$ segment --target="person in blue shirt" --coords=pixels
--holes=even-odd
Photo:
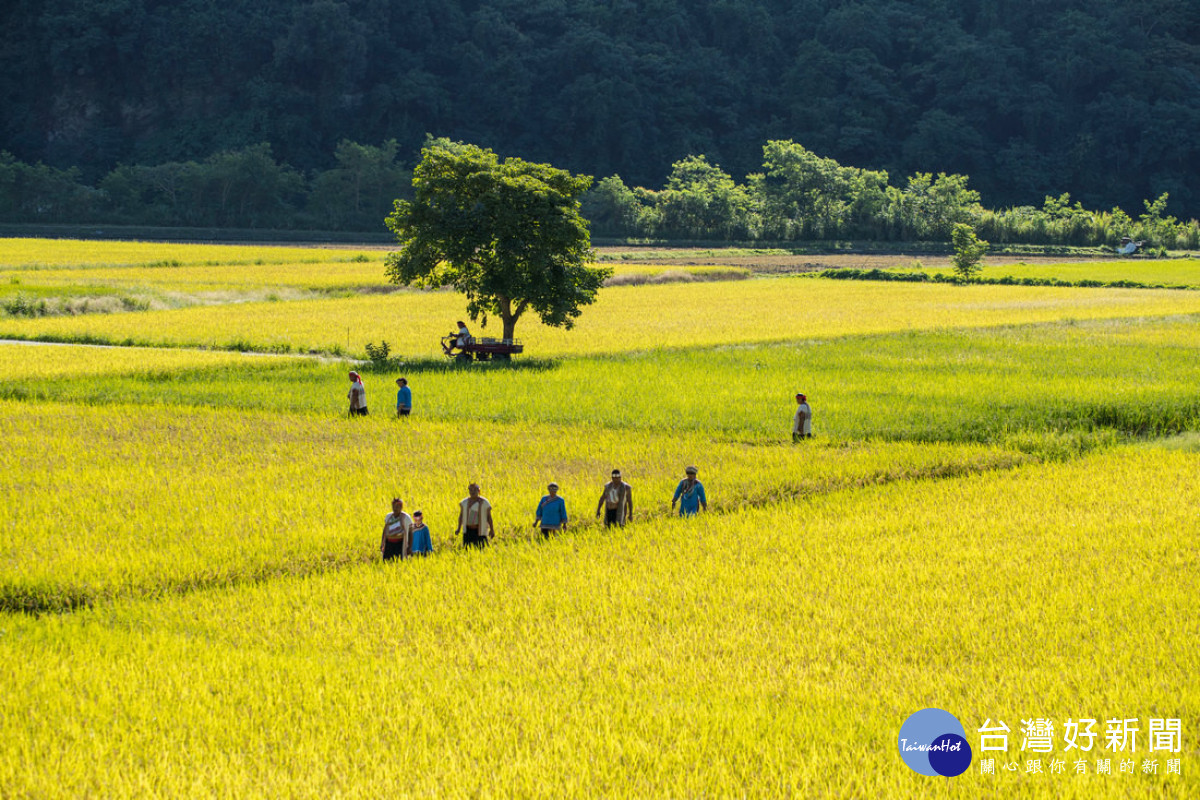
[[[697,479],[698,469],[693,466],[688,466],[685,470],[686,478],[678,483],[671,505],[673,511],[677,501],[679,505],[679,516],[685,516],[695,515],[702,508],[707,512],[707,505],[704,487]]]
[[[558,495],[558,484],[552,481],[548,486],[548,494],[541,499],[536,510],[536,520],[533,527],[540,527],[542,534],[547,540],[550,536],[551,532],[565,530],[568,520],[565,500]]]
[[[397,395],[397,417],[406,416],[411,413],[412,405],[412,393],[408,385],[406,378],[399,378],[396,382],[399,387]]]
[[[422,510],[416,510],[412,516],[412,527],[410,532],[411,542],[411,555],[420,555],[425,556],[433,552],[430,529],[424,523]]]

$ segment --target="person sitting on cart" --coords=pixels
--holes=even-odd
[[[446,350],[448,355],[452,353],[456,346],[461,351],[471,339],[471,335],[465,323],[461,320],[457,322],[458,328],[457,332],[452,332],[446,337],[450,340]]]

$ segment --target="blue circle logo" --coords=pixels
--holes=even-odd
[[[935,708],[925,708],[911,715],[902,725],[898,738],[900,755],[910,768],[923,775],[952,777],[962,774],[971,765],[972,751],[966,739],[966,732],[960,722],[948,712]]]

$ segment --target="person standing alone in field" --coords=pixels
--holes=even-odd
[[[702,508],[707,511],[706,497],[703,485],[697,480],[698,468],[689,465],[685,470],[685,479],[680,481],[674,494],[671,506],[673,511],[677,502],[679,502],[679,516],[690,516],[696,514]]]
[[[480,486],[476,483],[471,483],[468,488],[469,495],[460,502],[460,514],[456,531],[456,536],[461,530],[463,547],[485,547],[494,536],[494,529],[492,517],[492,506],[488,500],[480,495]]]
[[[412,393],[408,385],[406,378],[399,378],[396,382],[399,388],[397,395],[397,417],[410,415],[412,407]]]
[[[351,387],[347,396],[349,400],[349,413],[351,416],[360,415],[364,416],[368,414],[365,392],[365,387],[359,374],[352,370],[349,374],[349,379],[351,382]]]
[[[536,510],[536,518],[534,526],[539,527],[544,538],[549,539],[552,532],[566,529],[568,520],[565,500],[557,494],[559,487],[557,483],[551,482],[548,486],[548,494],[541,499]]]
[[[386,515],[381,541],[381,553],[384,561],[407,557],[410,551],[410,537],[413,521],[411,517],[403,511],[403,501],[399,498],[392,498],[392,512]]]
[[[798,392],[796,399],[798,406],[794,416],[792,436],[793,442],[798,442],[803,439],[812,437],[812,424],[811,426],[812,414],[811,409],[807,402],[806,395]]]
[[[611,481],[604,486],[602,495],[598,503],[596,515],[598,519],[604,512],[604,524],[606,528],[615,526],[623,527],[626,521],[632,521],[633,506],[631,486],[622,480],[620,469],[614,469],[611,474]]]

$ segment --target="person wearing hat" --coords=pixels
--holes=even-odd
[[[619,526],[623,527],[626,522],[631,520],[633,511],[632,490],[630,485],[622,480],[620,469],[614,469],[611,474],[611,481],[605,485],[602,495],[598,503],[596,515],[598,519],[603,509],[605,527]]]
[[[349,371],[349,378],[352,385],[348,394],[349,404],[349,413],[351,416],[368,414],[365,394],[365,388],[360,375],[354,371]]]
[[[707,512],[707,505],[704,487],[697,479],[698,469],[694,466],[688,466],[685,470],[685,479],[681,480],[675,491],[671,506],[673,511],[677,502],[679,502],[679,516],[685,516],[695,515],[702,508]]]
[[[399,498],[392,498],[392,513],[386,514],[381,541],[381,554],[384,561],[407,557],[410,551],[410,534],[413,522],[412,518],[403,511],[403,501]]]
[[[412,392],[405,377],[397,379],[396,383],[399,387],[397,395],[397,417],[406,416],[411,413],[412,405]]]
[[[564,498],[558,496],[558,484],[551,481],[548,485],[548,494],[541,499],[536,510],[536,519],[533,527],[539,527],[544,538],[549,539],[551,532],[565,530],[568,522],[566,506]]]
[[[422,510],[416,510],[412,516],[412,528],[410,532],[410,554],[425,556],[433,552],[430,529],[424,523]]]
[[[796,399],[798,406],[794,416],[793,429],[792,434],[793,442],[798,442],[805,438],[812,438],[812,413],[806,397],[803,393],[796,393]]]

